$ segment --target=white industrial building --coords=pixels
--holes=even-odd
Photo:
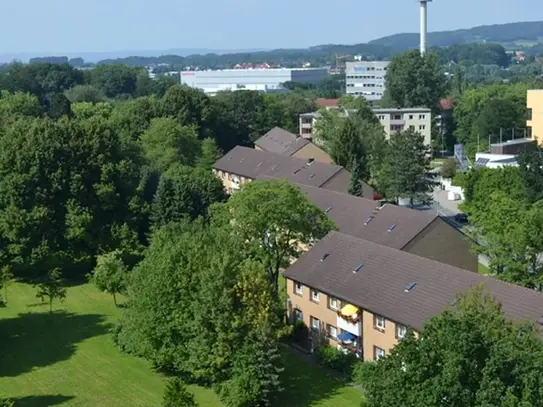
[[[283,68],[279,69],[239,69],[217,70],[193,71],[185,71],[181,72],[181,84],[202,90],[205,94],[213,95],[221,91],[251,90],[258,91],[265,93],[285,91],[281,84],[287,82],[310,83],[317,83],[326,78],[328,74],[327,69],[300,68],[292,69]]]
[[[385,90],[385,78],[390,61],[356,61],[354,62],[347,62],[345,71],[346,79],[346,90],[347,94],[357,97],[363,97],[371,103],[381,100]]]

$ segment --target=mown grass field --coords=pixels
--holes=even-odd
[[[14,398],[16,407],[36,407],[55,406],[78,407],[150,407],[159,407],[165,382],[165,377],[154,371],[146,361],[120,352],[112,342],[110,330],[123,310],[114,306],[111,296],[99,292],[92,286],[87,284],[70,287],[65,303],[55,303],[53,315],[48,313],[48,306],[35,297],[35,290],[31,286],[17,283],[10,286],[8,293],[8,307],[0,309],[0,396]],[[288,361],[286,391],[282,396],[281,407],[359,407],[362,397],[358,390],[344,385],[332,377],[326,375],[319,367],[289,354]],[[220,401],[212,390],[195,386],[190,386],[200,406],[221,407]]]

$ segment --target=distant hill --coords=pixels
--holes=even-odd
[[[429,46],[443,47],[458,44],[481,43],[513,43],[519,41],[543,42],[543,21],[536,22],[523,22],[482,26],[478,26],[473,28],[448,31],[433,32],[428,34],[428,42]],[[395,49],[402,49],[406,50],[419,46],[419,33],[403,33],[383,37],[369,42],[369,44],[385,46]]]

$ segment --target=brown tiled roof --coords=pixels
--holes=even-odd
[[[353,236],[361,238],[390,247],[401,249],[417,236],[424,229],[438,217],[435,213],[428,211],[420,211],[403,207],[387,204],[379,208],[378,202],[328,190],[303,185],[299,185],[311,201],[327,213],[330,219],[334,221],[341,232]],[[394,232],[388,232],[389,228],[394,225]]]
[[[272,178],[276,179],[283,178],[295,183],[320,187],[334,178],[343,176],[346,171],[343,167],[316,161],[311,161],[305,159],[277,154],[253,149],[245,147],[237,146],[225,155],[214,164],[214,169],[223,171],[252,179],[267,179]],[[342,187],[338,184],[333,186],[336,188]],[[345,191],[348,187],[348,180],[345,186]],[[346,182],[341,181],[342,185]]]
[[[476,285],[481,284],[502,304],[502,309],[509,318],[521,322],[531,320],[540,328],[543,312],[543,294],[538,292],[510,284],[401,251],[337,232],[331,232],[285,272],[286,277],[400,323],[420,330],[427,319],[440,313],[445,309],[451,306],[458,294],[466,291]],[[411,283],[417,283],[410,291],[406,292],[406,288]],[[352,272],[359,265],[363,265],[357,273]],[[323,255],[329,255],[322,261]]]
[[[318,107],[323,108],[330,107],[334,107],[338,106],[339,99],[331,99],[321,98],[317,98],[315,101],[315,103]]]
[[[255,145],[266,151],[283,155],[292,155],[306,145],[310,143],[310,141],[290,132],[278,127],[275,127],[256,141]]]

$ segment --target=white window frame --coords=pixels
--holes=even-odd
[[[314,302],[319,303],[320,298],[320,294],[318,290],[312,289],[311,292],[311,300]]]
[[[330,296],[329,297],[329,308],[336,311],[339,310],[339,300],[337,298]],[[332,304],[332,301],[336,302],[335,303],[335,305]]]
[[[425,115],[424,114],[420,114],[419,116],[419,120],[425,120]]]
[[[386,321],[385,317],[379,315],[375,315],[374,317],[375,319],[375,327],[376,329],[384,331],[386,328]],[[382,321],[382,325],[378,322]]]
[[[401,339],[405,338],[407,332],[407,328],[406,326],[401,324],[397,324],[396,327],[396,335],[397,339]]]
[[[303,295],[303,285],[301,283],[297,282],[295,282],[295,293],[299,295]]]
[[[338,328],[332,325],[328,325],[328,335],[333,339],[337,339],[338,332]],[[332,328],[335,332],[333,335],[332,332]]]
[[[302,311],[298,309],[294,309],[294,316],[296,321],[302,321],[303,323],[303,311]]]
[[[375,346],[375,359],[378,360],[379,360],[385,357],[386,355],[386,354],[385,350],[379,347]]]
[[[320,331],[320,320],[318,318],[312,317],[311,318],[311,328],[315,330]],[[314,323],[317,322],[317,324]]]
[[[419,125],[419,130],[425,130],[426,128],[426,126],[424,125]]]

